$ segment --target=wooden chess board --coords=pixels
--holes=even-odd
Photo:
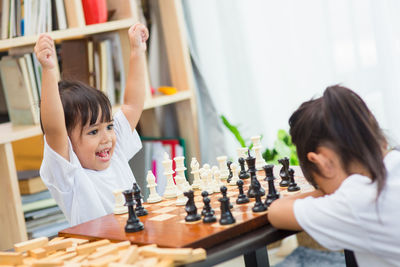
[[[220,217],[220,202],[217,200],[221,197],[221,193],[215,193],[209,196],[211,200],[211,205],[214,210],[217,218],[217,222],[209,224],[203,223],[202,220],[195,222],[185,222],[184,218],[187,214],[185,210],[185,206],[175,206],[175,199],[165,199],[161,202],[152,204],[145,203],[144,206],[148,211],[148,215],[144,216],[138,217],[144,225],[144,230],[134,233],[126,233],[124,229],[129,214],[117,215],[111,214],[99,218],[64,230],[59,232],[59,236],[95,239],[108,239],[112,241],[121,241],[128,240],[135,244],[141,245],[156,244],[161,247],[179,248],[186,247],[190,247],[194,248],[201,247],[207,249],[217,244],[251,231],[260,227],[268,223],[267,215],[268,211],[257,213],[251,212],[255,201],[252,197],[249,203],[238,205],[236,203],[237,196],[239,192],[237,186],[231,186],[227,185],[228,191],[227,195],[233,205],[231,211],[236,221],[233,225],[220,225],[218,221]],[[312,190],[312,186],[308,184],[304,178],[300,177],[296,177],[296,182],[301,188],[300,192],[304,192]],[[199,213],[201,213],[203,206],[201,192],[197,190],[195,193],[195,202]],[[279,187],[280,178],[275,180],[276,189],[281,193],[281,197],[285,197],[287,190]],[[268,194],[268,185],[266,181],[263,181],[264,176],[260,176],[259,181]],[[246,179],[244,187],[246,193],[249,187],[250,179]],[[265,202],[265,195],[261,199]]]

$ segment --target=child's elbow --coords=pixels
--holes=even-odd
[[[268,219],[272,226],[276,227],[274,228],[279,228],[279,215],[280,217],[279,210],[279,203],[276,202],[278,201],[274,201],[270,206],[268,210]]]

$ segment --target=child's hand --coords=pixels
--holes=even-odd
[[[34,48],[34,51],[38,60],[42,66],[44,68],[51,69],[55,68],[56,64],[56,55],[54,43],[53,39],[48,35],[46,34],[41,34],[38,39]]]
[[[146,51],[146,42],[149,36],[149,34],[147,28],[142,24],[138,23],[132,26],[131,26],[129,30],[128,29],[129,40],[130,38],[131,51],[137,51],[142,52]]]

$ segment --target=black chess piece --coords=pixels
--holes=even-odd
[[[227,181],[228,183],[230,182],[232,177],[233,177],[233,174],[231,168],[232,161],[227,161],[227,167],[229,171],[229,173]]]
[[[265,195],[265,191],[260,185],[256,175],[256,171],[257,171],[255,166],[256,162],[256,158],[251,156],[249,150],[248,155],[247,159],[246,157],[246,162],[249,168],[250,176],[251,180],[250,185],[248,190],[247,195],[249,198],[254,198],[255,196],[253,185],[254,183],[258,183],[260,186],[260,196],[264,196]]]
[[[203,220],[204,223],[211,223],[216,222],[216,216],[213,214],[215,213],[210,204],[210,199],[208,196],[204,196],[206,197],[203,197],[204,206],[205,214]]]
[[[239,178],[242,179],[247,179],[251,176],[249,174],[245,169],[245,162],[244,158],[240,157],[238,160],[238,161],[240,165],[241,171],[240,169]]]
[[[209,195],[207,191],[203,191],[201,194],[203,198],[203,202],[205,198],[209,196],[207,195]],[[201,211],[201,216],[205,216],[207,211],[206,210],[206,206],[203,206],[202,213]],[[212,211],[214,215],[214,210],[212,210]]]
[[[289,175],[289,185],[287,190],[290,192],[292,192],[299,191],[300,189],[300,188],[298,185],[297,187],[297,183],[295,183],[294,176],[294,170],[291,168],[290,167],[288,171]]]
[[[133,189],[132,187],[135,202],[136,202],[135,212],[138,217],[143,216],[148,214],[148,212],[142,205],[142,200],[141,191],[137,183],[133,183]]]
[[[135,213],[134,206],[135,203],[133,197],[133,190],[124,190],[123,193],[126,203],[123,205],[128,206],[128,212],[129,216],[125,228],[125,232],[131,233],[132,232],[136,232],[140,231],[144,229],[144,225],[143,224],[138,218]]]
[[[260,190],[261,186],[257,179],[256,179],[251,182],[253,183],[252,186],[254,191],[255,203],[252,209],[253,212],[262,212],[268,209],[266,205],[265,206],[261,199],[261,194]]]
[[[217,200],[221,203],[220,207],[221,215],[219,222],[221,225],[226,225],[235,223],[236,221],[232,214],[230,210],[229,203],[229,199],[226,195],[227,188],[225,187],[227,186],[222,186],[220,189],[223,196]]]
[[[229,198],[227,196],[227,188],[224,186],[221,186],[220,189],[221,192],[223,197],[228,198],[229,206],[230,209],[234,208],[233,207],[232,203],[229,202]],[[224,189],[222,188],[224,187]]]
[[[264,165],[263,168],[265,172],[266,176],[265,180],[268,181],[268,194],[265,203],[265,205],[269,207],[271,203],[275,200],[279,198],[279,194],[276,190],[274,182],[275,178],[273,174],[273,171],[274,165]]]
[[[243,186],[244,182],[242,180],[238,180],[237,183],[237,185],[239,189],[239,193],[238,197],[236,201],[237,204],[244,204],[249,202],[249,198],[244,194]]]
[[[289,167],[289,158],[285,157],[283,158],[278,160],[279,163],[282,164],[282,167],[280,171],[281,182],[279,183],[280,187],[288,187],[289,183],[289,175],[288,171]]]
[[[194,193],[192,190],[188,190],[190,191],[184,192],[184,194],[188,199],[186,203],[185,210],[187,213],[187,217],[186,215],[185,220],[186,222],[190,222],[197,221],[201,219],[201,215],[197,213],[197,207],[195,206],[194,197]]]

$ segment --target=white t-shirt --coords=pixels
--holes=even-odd
[[[114,196],[112,192],[117,189],[124,190],[132,188],[133,183],[135,179],[128,163],[128,162],[142,147],[141,142],[136,130],[132,131],[129,123],[122,111],[118,111],[114,116],[114,128],[116,135],[116,144],[110,165],[106,170],[98,171],[83,168],[71,145],[70,140],[68,140],[70,161],[69,162],[49,147],[45,138],[44,153],[43,160],[39,174],[71,225],[76,225],[101,216],[112,213],[114,208]]]
[[[400,151],[391,151],[386,155],[384,162],[387,169],[387,179],[386,184],[377,201],[377,184],[367,177],[357,174],[349,176],[333,194],[318,198],[309,197],[295,201],[294,206],[295,217],[301,227],[323,246],[331,250],[339,250],[346,249],[354,251],[358,266],[400,266]]]

